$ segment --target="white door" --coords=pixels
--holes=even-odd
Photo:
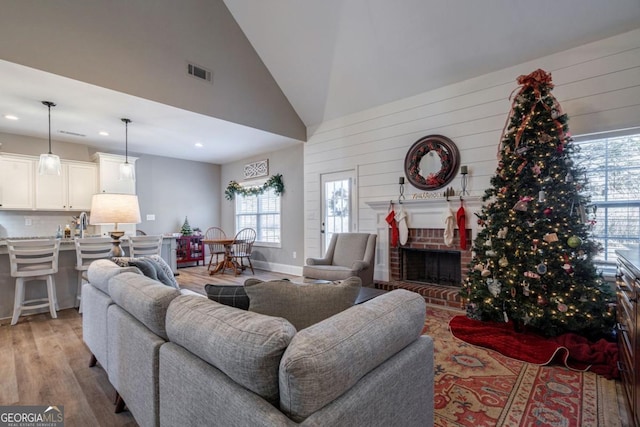
[[[334,233],[350,232],[357,229],[355,205],[356,198],[355,171],[350,171],[338,172],[321,175],[322,219],[321,227],[322,239],[322,253],[324,254]]]

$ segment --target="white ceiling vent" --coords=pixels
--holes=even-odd
[[[195,78],[212,83],[212,72],[205,68],[198,65],[191,63],[187,63],[187,71],[189,75]]]
[[[59,133],[65,134],[73,136],[82,137],[86,137],[86,134],[83,134],[75,132],[63,130],[59,130]]]

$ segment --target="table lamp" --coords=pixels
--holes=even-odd
[[[93,195],[89,223],[93,225],[115,224],[114,230],[110,231],[113,247],[110,255],[116,257],[124,256],[124,252],[120,246],[120,238],[124,235],[124,231],[118,230],[118,224],[136,224],[141,222],[141,218],[137,196],[128,194],[100,193]]]

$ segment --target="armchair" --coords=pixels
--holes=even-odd
[[[334,233],[324,258],[307,258],[306,264],[303,268],[303,275],[305,279],[328,280],[343,280],[354,275],[361,278],[362,286],[372,286],[375,260],[375,248],[377,235],[364,233]]]

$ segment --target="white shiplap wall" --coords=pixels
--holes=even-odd
[[[509,96],[517,87],[516,78],[540,68],[552,73],[555,88],[553,92],[570,119],[569,126],[572,134],[577,135],[640,126],[640,28],[633,31],[428,92],[324,123],[309,129],[304,151],[305,225],[305,256],[320,256],[320,176],[324,173],[348,170],[356,170],[359,199],[357,216],[360,232],[376,232],[378,217],[366,203],[398,198],[398,177],[404,176],[403,167],[406,152],[417,139],[430,134],[441,134],[453,139],[460,151],[462,165],[468,165],[470,172],[469,189],[472,195],[482,195],[497,165],[496,157],[497,147],[511,104]],[[406,195],[423,192],[408,184],[404,187]],[[450,185],[459,190],[461,182],[457,176]],[[386,270],[386,260],[377,260],[378,264]]]

